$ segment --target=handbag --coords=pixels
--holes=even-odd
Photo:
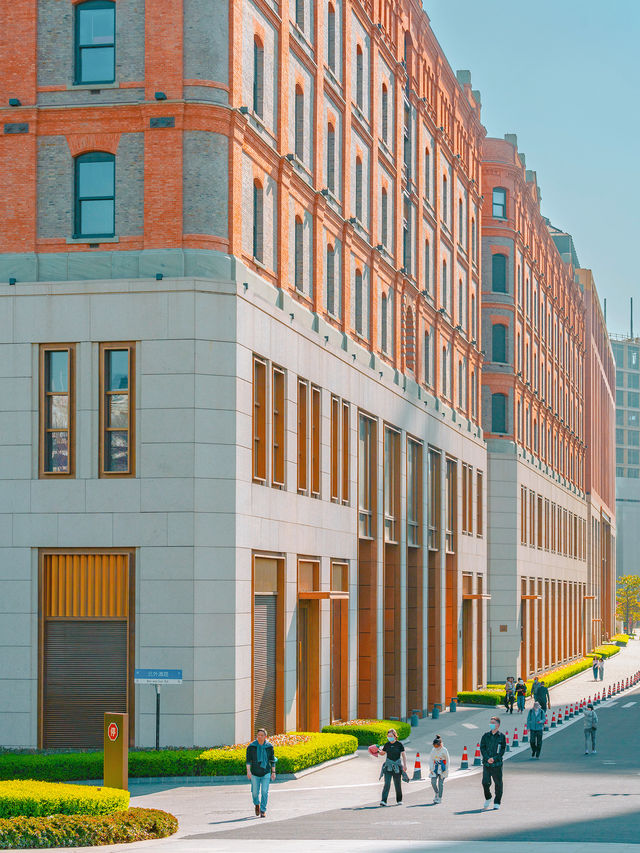
[[[402,779],[405,783],[409,783],[411,781],[406,771],[404,770],[403,769],[401,776]]]

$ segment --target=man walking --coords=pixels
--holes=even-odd
[[[591,750],[592,754],[596,754],[596,733],[598,722],[598,718],[593,706],[590,702],[583,711],[584,715],[584,727],[585,755],[589,754],[588,744],[590,737],[591,743]]]
[[[500,809],[503,790],[503,759],[506,749],[506,739],[504,734],[499,731],[500,721],[497,716],[493,716],[490,722],[491,730],[482,735],[480,744],[483,766],[482,784],[485,798],[483,810],[488,810],[491,805],[491,782],[494,782],[494,809]]]
[[[534,697],[539,703],[542,710],[546,713],[547,710],[551,710],[550,696],[549,691],[544,682],[545,681],[540,681]]]
[[[546,714],[541,708],[539,702],[535,701],[533,707],[529,710],[527,718],[527,726],[529,730],[531,753],[531,759],[539,759],[540,755],[544,727]]]
[[[246,761],[247,777],[251,784],[251,790],[256,816],[265,817],[266,813],[269,787],[270,781],[274,781],[276,776],[275,771],[276,760],[273,746],[267,739],[266,729],[261,728],[256,731],[256,739],[249,744],[246,750]]]

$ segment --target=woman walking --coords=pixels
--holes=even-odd
[[[430,755],[430,771],[431,783],[435,794],[433,803],[438,804],[442,802],[444,780],[448,777],[449,769],[449,754],[446,748],[443,746],[441,737],[437,734],[433,741],[433,748]]]
[[[393,728],[388,730],[386,743],[378,751],[378,755],[385,758],[380,774],[380,778],[384,777],[384,784],[380,804],[386,807],[392,778],[395,786],[396,804],[400,804],[402,800],[402,773],[406,775],[407,769],[406,755],[404,746],[398,739],[397,731]]]
[[[598,723],[598,718],[592,703],[589,703],[585,709],[583,709],[584,719],[584,727],[585,755],[589,755],[589,739],[591,744],[591,753],[596,755],[596,734]]]
[[[604,658],[605,657],[601,656],[598,661],[598,676],[600,681],[604,680],[603,679],[604,673]]]
[[[505,697],[504,702],[505,708],[508,713],[513,713],[513,707],[515,700],[515,680],[513,676],[509,676],[506,681],[505,686]]]
[[[599,659],[598,656],[594,655],[592,663],[592,668],[594,682],[598,680]]]
[[[526,684],[522,677],[519,677],[515,687],[516,696],[518,712],[522,714],[525,708],[525,704],[527,688]]]

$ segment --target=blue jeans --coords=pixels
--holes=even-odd
[[[254,805],[259,806],[261,812],[266,812],[267,807],[268,793],[270,781],[270,773],[268,772],[263,776],[259,777],[252,774],[251,779],[251,791]]]
[[[517,706],[519,711],[521,712],[524,710],[525,706],[525,696],[522,694],[518,694],[517,699]]]

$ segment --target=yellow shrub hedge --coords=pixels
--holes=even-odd
[[[56,814],[64,814],[105,815],[128,808],[130,792],[111,788],[27,780],[0,781],[0,818],[8,818],[16,816],[44,816]]]

